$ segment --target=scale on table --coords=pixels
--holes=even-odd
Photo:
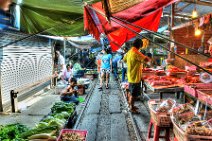
[[[209,74],[205,72],[203,73],[201,73],[200,76],[200,81],[204,83],[211,83],[212,81],[212,75]]]

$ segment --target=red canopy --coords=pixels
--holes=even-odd
[[[91,20],[86,16],[84,20],[85,25],[85,29],[87,29],[89,33],[93,34],[96,39],[99,39],[100,33],[105,33],[109,39],[112,50],[115,51],[120,48],[123,43],[136,36],[136,34],[112,20],[109,23],[106,19],[104,15],[105,13],[102,7],[102,2],[97,2],[99,3],[96,3],[91,6],[86,6],[85,9],[86,9],[84,15],[89,15],[91,16],[89,17],[95,20]],[[124,20],[127,21],[136,25],[156,32],[159,26],[161,14],[162,14],[162,8],[167,5],[177,1],[177,0],[146,0],[134,6],[120,12],[113,14],[112,13],[112,17],[116,17]],[[137,32],[141,32],[141,29],[136,28],[131,25],[125,25]]]

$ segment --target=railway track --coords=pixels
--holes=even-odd
[[[100,91],[97,89],[99,80],[94,80],[90,87],[91,87],[89,92],[83,105],[82,108],[78,114],[78,118],[74,127],[74,129],[88,130],[88,136],[89,134],[88,140],[90,141],[94,140],[97,141],[101,140],[106,141],[110,140],[114,141],[118,140],[129,141],[127,140],[136,141],[144,141],[146,140],[142,132],[139,127],[139,125],[129,110],[126,98],[124,92],[121,88],[119,82],[111,80],[110,85],[110,89],[103,88],[103,91]],[[118,128],[123,128],[120,132]],[[127,130],[123,130],[125,128]],[[120,107],[117,106],[120,105]],[[122,136],[119,135],[122,134]]]

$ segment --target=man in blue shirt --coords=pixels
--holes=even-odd
[[[102,51],[103,54],[101,58],[101,69],[100,74],[101,72],[101,78],[103,79],[100,79],[100,85],[99,89],[102,90],[102,87],[105,76],[106,74],[106,89],[110,88],[109,87],[108,84],[109,80],[108,82],[109,78],[109,75],[112,70],[112,55],[107,53],[107,51],[108,50],[104,49]]]

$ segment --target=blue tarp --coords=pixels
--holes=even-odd
[[[7,14],[3,13],[5,12],[0,10],[0,30],[6,29],[10,27],[11,26],[9,17],[5,15]]]
[[[96,48],[92,47],[90,49],[91,54],[92,53],[98,52],[102,50],[102,47],[94,47]]]

